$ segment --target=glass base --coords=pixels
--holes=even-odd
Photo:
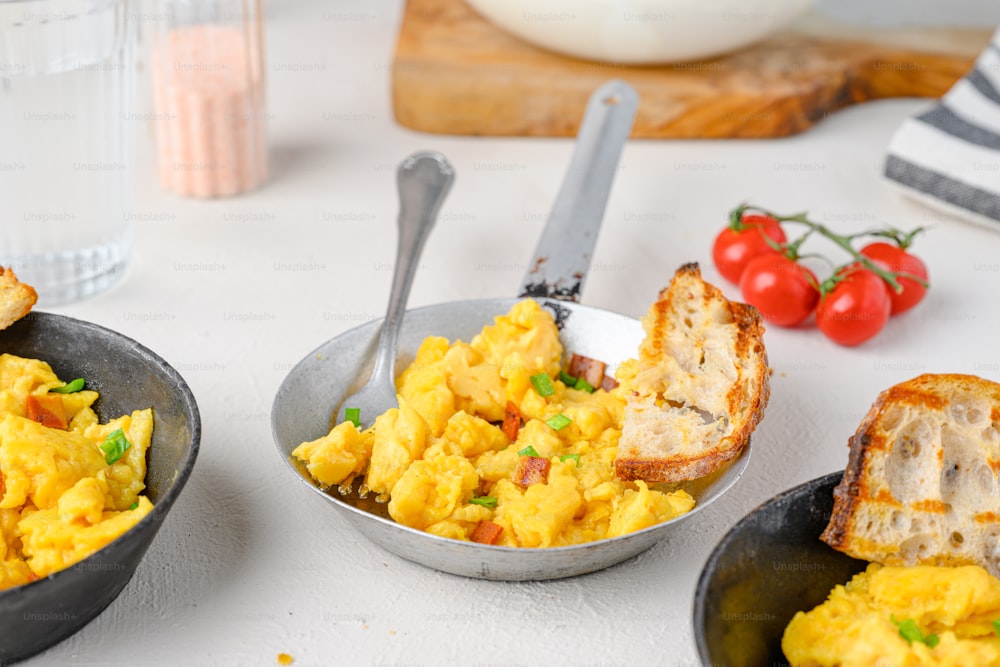
[[[38,306],[46,307],[68,304],[101,293],[119,282],[126,273],[131,252],[131,239],[121,239],[117,242],[84,248],[73,251],[54,252],[30,257],[0,257],[0,266],[11,267],[20,281],[32,286],[38,293]]]

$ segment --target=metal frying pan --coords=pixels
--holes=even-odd
[[[281,456],[292,471],[353,523],[366,538],[399,556],[439,570],[471,577],[499,580],[537,580],[567,577],[599,570],[632,557],[665,537],[676,523],[690,519],[729,488],[741,476],[749,460],[749,447],[728,467],[710,477],[682,486],[696,498],[695,509],[677,519],[622,536],[574,546],[546,548],[509,548],[443,538],[406,527],[319,488],[290,454],[300,443],[326,434],[341,403],[368,376],[382,321],[377,320],[348,331],[320,346],[295,366],[278,389],[272,408],[272,432]],[[566,177],[526,275],[521,295],[534,297],[557,317],[563,349],[607,362],[611,370],[626,359],[635,356],[644,333],[638,320],[578,303],[620,152],[630,131],[638,101],[636,93],[623,81],[610,81],[591,96]],[[397,369],[411,362],[423,338],[433,335],[468,341],[497,316],[506,314],[519,299],[482,299],[439,304],[407,311],[398,342]]]

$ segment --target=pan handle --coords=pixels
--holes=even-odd
[[[568,169],[523,281],[520,296],[553,299],[578,302],[588,270],[622,149],[631,131],[638,104],[638,96],[634,89],[624,81],[615,79],[605,84],[591,95],[579,131]]]

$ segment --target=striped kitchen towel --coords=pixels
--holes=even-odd
[[[996,31],[989,45],[976,61],[973,69],[953,86],[932,109],[918,116],[906,120],[891,140],[885,167],[885,176],[910,194],[931,205],[976,222],[1000,229],[1000,30]]]

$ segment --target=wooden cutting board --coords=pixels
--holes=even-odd
[[[610,78],[623,78],[638,90],[641,100],[632,137],[648,138],[779,137],[804,131],[838,108],[870,100],[895,97],[938,97],[970,69],[977,54],[988,44],[992,29],[913,29],[879,31],[840,24],[810,14],[785,32],[736,53],[712,59],[664,66],[636,67],[577,60],[540,50],[498,29],[460,0],[407,0],[391,72],[395,119],[408,129],[441,134],[513,136],[575,136],[589,94]]]

